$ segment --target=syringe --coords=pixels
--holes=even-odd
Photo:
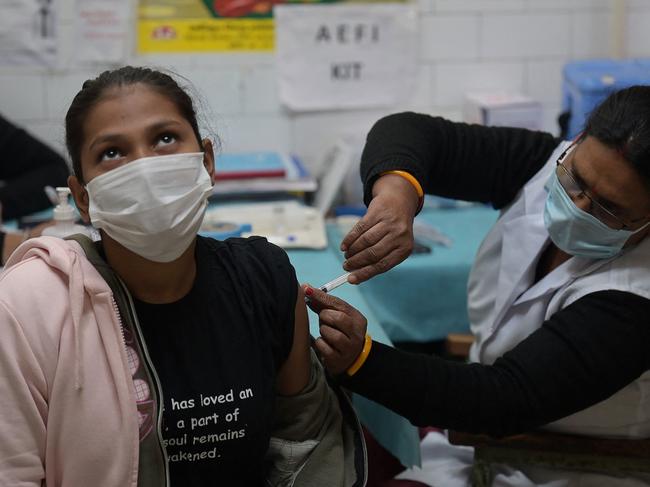
[[[320,290],[327,293],[348,282],[347,279],[350,274],[351,273],[347,272],[346,273],[323,285],[319,287]]]

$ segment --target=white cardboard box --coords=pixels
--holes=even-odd
[[[493,93],[468,93],[465,97],[463,111],[464,122],[492,126],[502,126],[519,127],[534,130],[540,130],[542,125],[542,110],[541,103],[529,97],[518,93],[497,92]]]

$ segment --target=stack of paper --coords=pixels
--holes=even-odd
[[[215,172],[215,180],[266,178],[284,177],[286,174],[285,164],[280,154],[272,152],[253,152],[249,153],[226,153],[218,157]]]
[[[261,152],[259,153],[228,153],[217,156],[216,165],[216,180],[213,190],[214,196],[248,195],[253,194],[279,192],[312,192],[316,190],[318,184],[305,168],[297,157],[287,154],[271,152]]]

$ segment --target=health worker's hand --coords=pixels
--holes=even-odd
[[[315,347],[326,369],[332,374],[337,375],[345,372],[354,362],[361,352],[363,348],[367,326],[367,320],[360,312],[346,302],[309,285],[303,284],[303,290],[307,299],[307,306],[319,316],[320,337],[315,340]]]
[[[373,186],[373,198],[364,217],[358,221],[342,241],[341,250],[345,252],[344,270],[351,272],[348,281],[353,284],[358,284],[389,270],[403,261],[411,254],[414,245],[413,228],[413,220],[418,207],[419,199],[417,192],[410,182],[398,175],[388,174],[377,179]]]

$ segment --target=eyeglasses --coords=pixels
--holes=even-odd
[[[618,230],[627,229],[632,225],[645,219],[645,217],[625,222],[593,197],[587,188],[577,181],[574,175],[564,164],[567,157],[578,145],[573,144],[562,153],[558,159],[556,169],[559,182],[564,189],[571,198],[578,198],[584,196],[590,200],[590,207],[588,212],[604,224],[613,229]]]

